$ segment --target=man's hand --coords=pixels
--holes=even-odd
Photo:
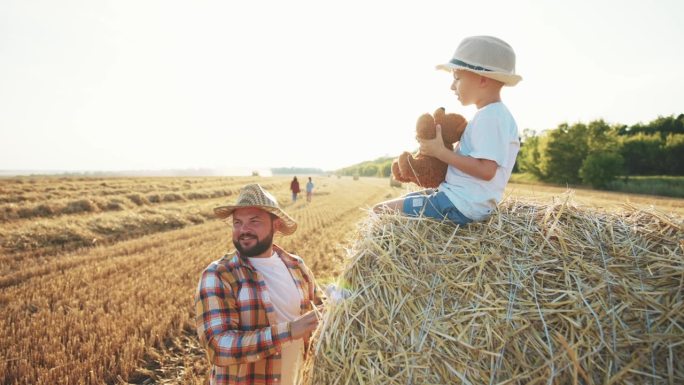
[[[444,144],[441,132],[441,126],[437,124],[436,129],[436,135],[434,139],[424,139],[416,138],[420,143],[420,153],[424,155],[431,156],[435,157],[441,160],[444,150],[448,150],[447,149]]]
[[[293,339],[298,339],[306,337],[317,327],[318,323],[318,318],[314,310],[312,310],[302,315],[293,321],[291,323],[291,334]]]

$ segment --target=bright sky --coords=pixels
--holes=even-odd
[[[516,118],[521,132],[526,128],[538,130],[601,118],[613,123],[649,122],[658,116],[684,113],[684,30],[682,1],[508,1],[372,1],[368,0],[322,1],[130,1],[4,0],[0,2],[0,170],[116,170],[210,168],[317,167],[330,170],[416,148],[414,127],[417,116],[441,106],[470,118],[475,112],[475,106],[462,107],[450,89],[451,74],[434,70],[435,65],[449,60],[462,37],[484,34],[498,36],[512,45],[517,55],[517,71],[524,79],[516,87],[504,89],[503,99]]]

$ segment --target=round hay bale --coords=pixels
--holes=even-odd
[[[626,206],[617,213],[579,207],[565,198],[546,204],[506,199],[489,221],[459,228],[429,220],[390,215],[372,215],[363,223],[337,285],[350,290],[350,298],[328,303],[311,341],[311,350],[304,367],[305,384],[666,384],[684,383],[684,235],[682,218]]]

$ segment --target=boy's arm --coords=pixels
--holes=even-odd
[[[497,162],[487,159],[474,158],[457,154],[445,147],[443,152],[440,153],[440,155],[435,157],[448,164],[474,177],[487,181],[491,180],[495,176],[497,168]]]
[[[432,156],[474,177],[487,181],[491,180],[495,176],[498,165],[495,161],[487,159],[474,158],[460,155],[444,146],[439,124],[436,128],[436,136],[434,139],[420,140],[420,152],[425,155]]]

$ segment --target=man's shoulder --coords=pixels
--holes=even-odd
[[[237,285],[243,280],[247,273],[242,270],[242,266],[239,262],[237,255],[226,254],[221,258],[210,263],[201,273],[199,283],[198,294],[208,290],[217,290],[221,291],[226,289],[235,290],[235,285]]]
[[[299,256],[293,253],[288,252],[284,252],[282,255],[286,257],[288,257],[295,262],[299,264],[304,264],[304,260]]]
[[[289,254],[290,257],[297,261],[297,263],[302,264],[302,265],[305,264],[303,259],[299,256],[295,254]]]
[[[285,250],[277,245],[273,244],[275,250],[288,265],[305,265],[304,261],[301,257],[294,253]]]
[[[222,257],[212,262],[204,269],[203,274],[219,274],[223,272],[230,272],[235,270],[240,267],[240,262],[238,256],[235,254],[227,254]]]

